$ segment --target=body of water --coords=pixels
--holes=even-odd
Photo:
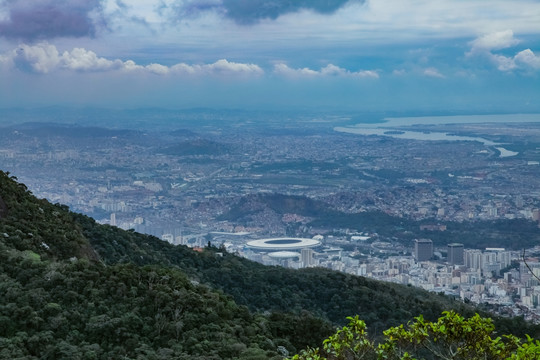
[[[403,130],[403,127],[415,125],[435,125],[458,124],[502,123],[527,123],[540,122],[540,114],[500,114],[498,115],[471,115],[449,116],[410,117],[396,118],[385,118],[382,123],[359,124],[349,127],[335,127],[334,131],[363,135],[370,135],[387,136],[395,138],[416,140],[435,141],[474,141],[479,142],[487,146],[495,146],[500,153],[500,157],[508,157],[517,155],[518,153],[506,149],[499,145],[505,145],[500,143],[496,143],[480,137],[458,136],[451,133],[441,132],[432,132]]]
[[[388,128],[349,127],[335,127],[334,130],[340,132],[363,135],[371,135],[388,136],[396,138],[416,140],[437,141],[476,141],[488,146],[503,145],[480,137],[457,136],[450,133],[438,132],[407,131],[391,132],[390,133]]]

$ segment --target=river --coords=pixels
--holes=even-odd
[[[421,131],[403,130],[403,126],[423,125],[464,124],[495,123],[523,123],[540,122],[540,114],[500,114],[496,115],[470,115],[448,116],[409,117],[397,118],[386,118],[380,123],[362,123],[349,127],[335,127],[334,131],[362,135],[371,135],[386,136],[403,139],[421,140],[430,141],[476,141],[488,146],[494,146],[500,153],[499,157],[509,157],[518,155],[518,152],[511,151],[504,148],[502,143],[497,143],[480,137],[458,136],[451,133],[443,132],[429,132]]]

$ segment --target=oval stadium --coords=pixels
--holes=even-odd
[[[306,248],[313,248],[321,245],[320,241],[312,239],[298,238],[270,238],[268,239],[262,239],[250,241],[247,244],[248,247],[254,250],[265,251],[283,251],[300,250]]]

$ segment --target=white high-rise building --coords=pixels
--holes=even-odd
[[[313,257],[314,253],[312,249],[306,248],[301,250],[301,260],[303,267],[309,267],[313,265],[314,264]]]
[[[489,248],[484,252],[477,250],[465,250],[464,255],[465,265],[471,269],[482,271],[483,275],[488,275],[493,272],[498,272],[511,264],[512,253],[501,248]]]
[[[482,267],[482,253],[480,250],[472,249],[467,249],[469,250],[464,250],[464,258],[465,266],[472,269],[476,270],[480,270]]]

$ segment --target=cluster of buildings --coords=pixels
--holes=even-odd
[[[371,255],[363,253],[375,244],[379,247],[385,244],[373,242],[365,236],[354,251],[346,251],[334,243],[330,244],[320,235],[310,239],[292,238],[278,238],[249,240],[249,232],[232,239],[232,234],[221,233],[215,236],[213,241],[218,242],[228,250],[255,261],[268,265],[277,265],[297,269],[309,267],[323,267],[356,275],[365,276],[379,280],[415,286],[430,291],[443,293],[470,302],[488,306],[493,311],[501,315],[515,316],[519,315],[536,322],[540,322],[540,261],[536,258],[528,256],[524,259],[524,254],[516,251],[509,251],[503,248],[467,249],[461,243],[452,243],[443,248],[435,248],[432,241],[428,239],[416,239],[409,249],[404,249],[404,255],[396,256]],[[527,250],[525,254],[532,254],[540,251],[540,247]]]

